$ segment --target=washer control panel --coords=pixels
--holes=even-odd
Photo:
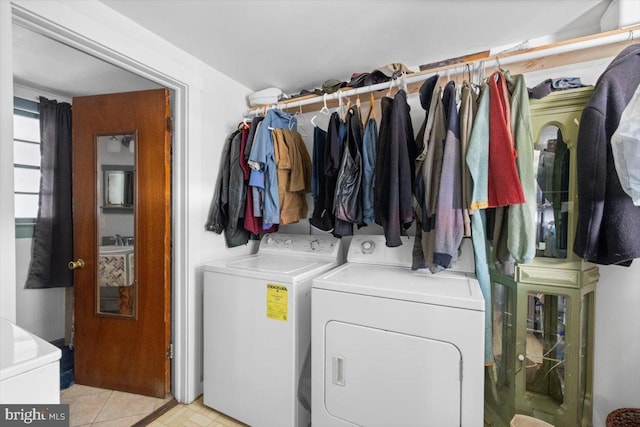
[[[340,249],[340,240],[332,236],[307,235],[272,233],[264,236],[260,244],[259,252],[283,253],[315,254],[337,256]]]

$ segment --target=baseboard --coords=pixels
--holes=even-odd
[[[131,426],[134,427],[143,427],[148,425],[165,413],[174,407],[178,405],[178,402],[174,398],[141,420]]]

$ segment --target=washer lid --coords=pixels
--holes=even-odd
[[[407,267],[380,266],[364,264],[348,263],[313,280],[313,288],[371,296],[394,299],[481,311],[485,311],[485,303],[477,279],[463,273],[433,274],[428,274],[412,271]]]
[[[43,339],[21,328],[15,324],[4,318],[0,317],[0,337],[2,341],[0,347],[0,380],[3,381],[7,379],[56,361],[61,358],[61,350]]]
[[[288,282],[301,280],[308,276],[319,274],[339,264],[336,259],[319,259],[314,257],[302,256],[281,256],[270,254],[259,254],[243,257],[231,258],[206,265],[204,269],[208,271],[223,273],[235,276],[258,278],[263,278]]]

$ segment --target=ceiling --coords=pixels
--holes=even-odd
[[[76,96],[95,95],[100,94],[159,88],[157,84],[91,56],[85,53],[43,36],[14,24],[13,29],[13,60],[14,82],[18,83],[33,89],[38,89],[70,99]]]
[[[401,62],[417,72],[419,65],[491,49],[504,49],[528,40],[546,36],[561,40],[599,32],[600,20],[611,0],[400,0],[393,1],[371,0],[153,0],[101,0],[104,4],[139,24],[252,90],[277,87],[288,93],[321,86],[328,79],[348,80],[353,72],[369,71],[391,62]],[[154,83],[25,29],[17,28],[14,38],[14,73],[17,81],[73,96],[158,87]]]

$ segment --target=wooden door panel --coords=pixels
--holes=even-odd
[[[74,257],[85,260],[85,268],[75,270],[75,382],[81,384],[165,398],[169,391],[170,379],[170,363],[165,354],[170,341],[170,262],[171,212],[170,133],[167,126],[169,115],[169,94],[167,89],[73,98],[73,163]],[[97,273],[99,237],[97,231],[98,205],[96,201],[98,184],[97,175],[98,171],[96,141],[97,135],[135,133],[134,207],[136,304],[133,316],[127,317],[97,313]]]

